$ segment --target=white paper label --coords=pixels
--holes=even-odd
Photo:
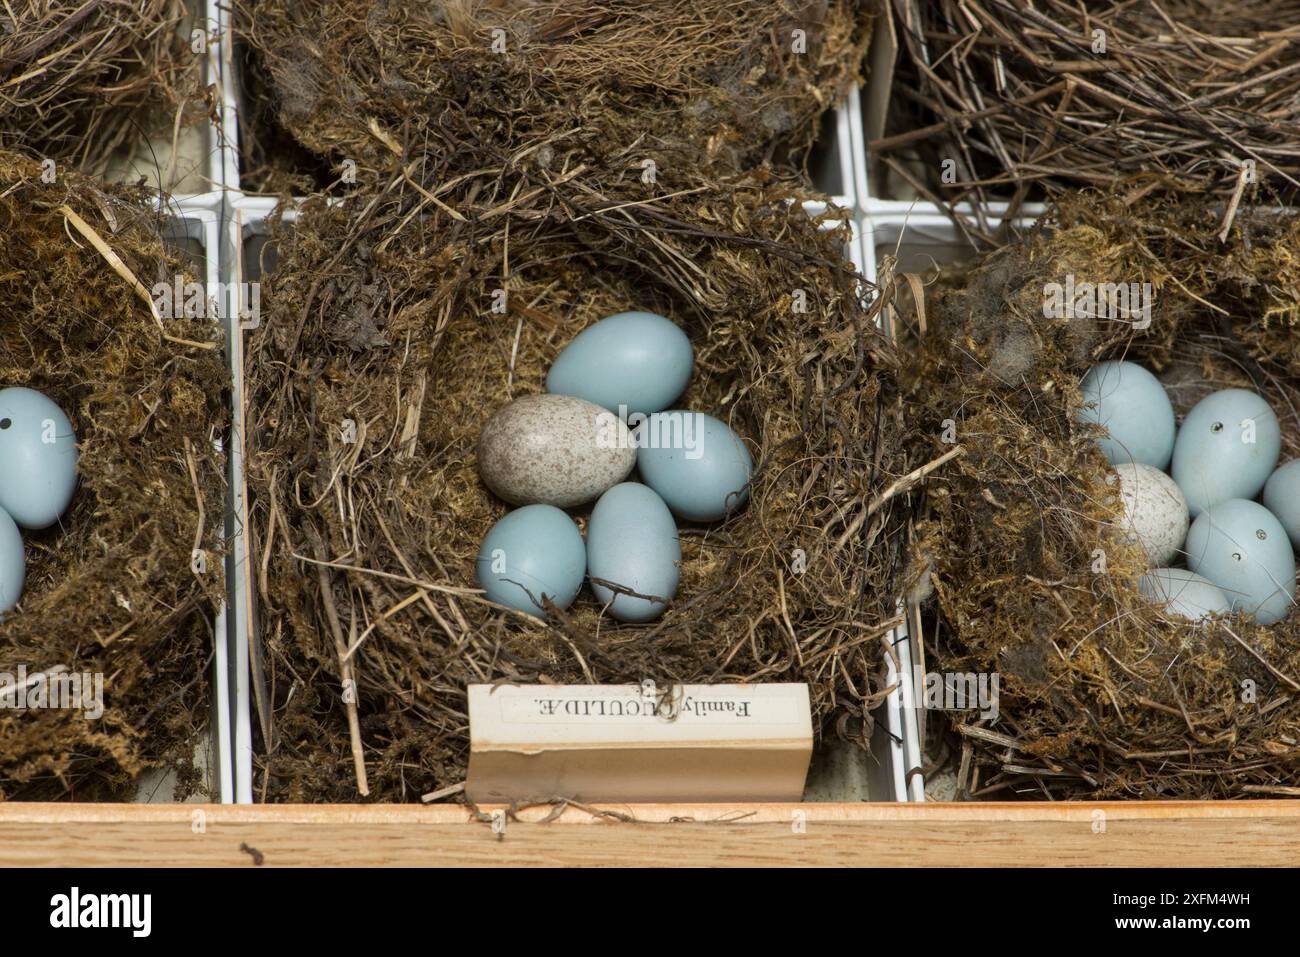
[[[543,688],[509,689],[514,693],[499,694],[499,714],[502,722],[527,724],[609,722],[640,724],[780,724],[795,720],[798,715],[797,703],[788,696],[760,695],[741,690],[722,689],[706,692],[679,688],[670,694],[645,694],[636,688],[580,688],[566,687],[552,690]]]

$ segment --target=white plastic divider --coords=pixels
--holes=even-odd
[[[231,645],[231,622],[227,603],[222,603],[215,612],[213,623],[213,659],[211,669],[211,701],[207,748],[199,741],[196,745],[208,792],[221,803],[234,803],[234,774],[230,760],[232,732],[230,649]],[[209,293],[207,300],[211,306],[214,302],[213,291],[220,289],[223,278],[220,254],[221,236],[220,210],[190,199],[166,204],[160,211],[165,218],[162,231],[165,241],[191,255],[201,252],[204,282]],[[169,801],[175,777],[170,772],[158,771],[143,778],[137,789],[136,802]],[[224,440],[218,435],[213,444],[219,452],[223,450]],[[228,515],[223,528],[229,536]],[[217,200],[217,194],[208,194],[208,201]]]
[[[827,194],[832,204],[853,212],[856,208],[856,159],[854,122],[860,112],[857,89],[853,88],[848,95],[828,116],[823,128],[822,135],[814,146],[809,163],[809,175],[815,188]],[[857,134],[860,139],[860,129]]]
[[[208,86],[216,85],[223,90],[228,72],[226,64],[227,46],[223,41],[223,25],[230,11],[222,5],[222,0],[199,0],[202,10],[196,17],[195,27],[204,32],[204,83]],[[227,123],[223,97],[217,101],[218,123],[209,123],[207,133],[206,174],[210,187],[204,194],[192,198],[182,197],[182,201],[200,203],[213,208],[224,198],[230,153],[225,127]]]
[[[225,188],[229,152],[225,145],[221,123],[208,122],[200,130],[194,126],[181,127],[173,143],[174,131],[168,131],[165,142],[157,135],[111,158],[106,176],[109,180],[135,182],[142,178],[158,189],[168,189],[171,183],[163,183],[162,166],[173,168],[173,182],[188,187],[199,183],[204,187],[193,193],[170,188],[171,203],[191,207],[214,208],[220,201]],[[224,13],[220,7],[220,0],[186,0],[190,17],[182,26],[189,25],[190,35],[182,39],[201,60],[201,81],[204,86],[221,85],[223,77],[221,30]],[[218,113],[225,114],[224,101],[217,101]],[[155,151],[167,159],[165,165]]]
[[[886,697],[878,716],[883,720],[872,740],[872,755],[879,764],[881,773],[869,775],[872,780],[888,782],[883,785],[892,800],[897,802],[924,801],[923,787],[919,775],[909,776],[909,771],[920,767],[920,745],[916,733],[916,717],[913,703],[914,693],[910,683],[912,672],[912,656],[907,630],[904,626],[891,632],[890,642],[897,650],[899,660],[897,668],[892,659],[887,659],[886,681],[888,685],[898,684],[898,689]],[[848,220],[853,236],[846,252],[856,268],[866,279],[874,281],[875,269],[867,241],[869,225],[858,215]],[[825,204],[809,203],[804,207],[813,215],[825,211]],[[835,223],[828,223],[826,228],[833,228]]]
[[[244,332],[258,328],[260,316],[243,317],[252,312],[244,254],[246,239],[265,232],[265,221],[278,206],[275,198],[253,197],[232,193],[224,207],[226,214],[221,246],[227,267],[227,312],[230,318],[229,352],[232,374],[232,438],[230,459],[232,480],[229,510],[232,527],[231,559],[229,567],[232,609],[232,687],[233,731],[232,759],[235,803],[253,803],[253,711],[251,642],[258,629],[253,574],[255,562],[247,532],[249,520],[245,466],[246,456],[246,395],[244,385]],[[285,221],[292,221],[296,212],[290,207],[284,211]]]
[[[862,239],[868,276],[874,279],[885,255],[897,256],[899,272],[922,272],[936,265],[958,262],[974,255],[975,249],[963,241],[952,221],[931,203],[905,203],[905,209],[895,212],[870,212],[862,216]],[[899,730],[898,759],[902,769],[898,785],[904,801],[922,803],[926,802],[923,756],[921,708],[916,681],[916,664],[924,658],[913,645],[923,637],[912,633],[909,617],[895,629],[891,638],[902,673],[896,675],[890,662],[891,677],[899,681]],[[900,613],[907,615],[907,606],[900,603]]]
[[[886,681],[898,688],[886,698],[883,706],[885,741],[876,746],[877,751],[885,749],[894,799],[900,802],[925,802],[924,781],[921,775],[923,743],[920,739],[914,672],[915,657],[909,628],[906,622],[891,631],[889,640],[896,657],[887,659]],[[854,88],[839,112],[845,115],[851,148],[853,212],[859,249],[855,262],[867,280],[874,283],[877,277],[876,215],[886,212],[870,194],[869,158],[866,148],[862,90]],[[950,227],[950,223],[932,204],[909,204],[903,212],[935,215]],[[938,228],[937,221],[931,220],[931,226]]]
[[[218,86],[220,97],[218,106],[219,112],[216,133],[218,149],[216,159],[223,191],[240,191],[239,148],[239,85],[234,49],[232,0],[206,0],[209,34],[217,39],[210,53],[210,81]]]
[[[930,203],[905,203],[906,209],[869,213],[862,217],[864,255],[869,276],[874,277],[885,255],[896,255],[898,272],[919,272],[968,261],[978,253],[948,216]],[[914,646],[909,625],[905,624],[895,632],[894,640],[904,672],[901,678],[903,734],[907,769],[906,792],[910,801],[925,802],[925,781],[919,770],[923,765],[922,722],[920,718],[921,697],[916,686],[915,664],[924,659]],[[1014,228],[1023,230],[1033,226],[1033,216],[1023,215],[1012,222]],[[1042,207],[1030,207],[1025,212],[1038,213]],[[1005,214],[1004,204],[995,212]]]
[[[893,770],[896,801],[922,803],[926,800],[924,780],[920,772],[922,765],[922,746],[914,674],[916,657],[913,653],[912,637],[908,625],[904,623],[893,630],[889,640],[898,660],[897,670],[892,659],[887,662],[887,680],[898,683],[898,690],[887,700],[893,703],[887,713],[889,720],[891,766]]]

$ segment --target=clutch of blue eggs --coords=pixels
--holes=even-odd
[[[26,579],[26,551],[21,530],[41,530],[55,524],[70,504],[77,485],[78,450],[72,424],[61,408],[46,396],[34,390],[16,387],[0,389],[0,619],[18,606]]]
[[[477,448],[478,470],[487,488],[514,507],[486,534],[476,560],[476,577],[489,600],[539,618],[573,604],[586,582],[605,613],[623,622],[648,622],[662,615],[677,592],[681,556],[677,522],[710,523],[724,520],[747,502],[754,460],[744,442],[725,422],[703,412],[673,407],[690,382],[694,361],[693,345],[679,326],[660,314],[636,311],[614,314],[582,330],[559,354],[548,372],[545,394],[522,396],[493,413],[482,427]],[[585,538],[567,510],[592,504]]]
[[[1122,534],[1144,550],[1150,570],[1137,582],[1141,592],[1173,618],[1192,621],[1239,613],[1267,626],[1285,620],[1295,603],[1296,575],[1295,549],[1300,548],[1300,459],[1281,464],[1282,436],[1278,417],[1268,401],[1252,390],[1228,388],[1206,395],[1189,410],[1179,425],[1166,389],[1150,371],[1131,361],[1106,361],[1094,366],[1081,381],[1083,402],[1078,421],[1101,426],[1106,434],[1097,440],[1112,469],[1122,505]]]

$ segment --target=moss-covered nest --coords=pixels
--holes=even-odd
[[[1268,628],[1239,616],[1195,624],[1172,618],[1139,595],[1135,581],[1145,570],[1145,558],[1113,532],[1120,507],[1093,429],[1075,425],[1081,376],[1100,358],[1126,358],[1149,367],[1164,382],[1179,416],[1208,392],[1231,385],[1254,389],[1267,397],[1283,425],[1283,461],[1300,453],[1300,359],[1295,328],[1300,302],[1300,222],[1293,211],[1239,208],[1224,241],[1219,238],[1227,211],[1211,201],[1127,204],[1076,193],[1051,210],[1036,232],[927,291],[926,331],[913,321],[907,331],[904,404],[913,467],[961,447],[929,480],[913,543],[911,585],[928,619],[924,662],[929,671],[1000,674],[1000,718],[992,723],[967,710],[929,721],[948,732],[931,747],[957,771],[961,796],[1081,798],[1224,798],[1293,793],[1300,757],[1300,613]],[[1046,285],[1075,282],[1150,282],[1154,291],[1150,322],[1044,317]]]
[[[662,0],[575,4],[550,0],[446,0],[425,4],[396,4],[382,0],[240,0],[234,5],[248,106],[241,118],[245,187],[269,191],[376,188],[403,165],[419,170],[421,182],[452,182],[442,171],[455,160],[447,151],[461,145],[467,158],[500,160],[545,142],[558,153],[581,143],[586,164],[638,178],[651,160],[661,169],[710,166],[723,172],[803,161],[817,132],[816,121],[857,78],[877,4],[846,0]]]
[[[52,674],[56,669],[103,675],[103,716],[92,720],[77,710],[0,709],[0,798],[129,798],[132,784],[146,767],[171,766],[182,770],[180,794],[195,786],[194,751],[207,719],[213,618],[224,591],[221,573],[224,459],[213,447],[226,428],[227,373],[214,326],[208,318],[160,318],[123,274],[130,273],[144,287],[196,278],[194,268],[163,247],[161,218],[144,191],[103,188],[70,173],[45,184],[39,160],[3,151],[0,161],[0,386],[36,388],[60,405],[75,426],[80,453],[80,484],[70,509],[53,528],[25,534],[28,579],[20,607],[0,624],[0,673]],[[206,574],[195,574],[194,549],[206,552]]]

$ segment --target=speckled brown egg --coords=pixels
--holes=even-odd
[[[493,414],[481,431],[477,452],[479,471],[486,485],[499,497],[514,505],[547,504],[567,509],[593,500],[625,479],[635,465],[637,449],[634,438],[619,417],[588,401],[568,396],[548,394],[521,397]]]

